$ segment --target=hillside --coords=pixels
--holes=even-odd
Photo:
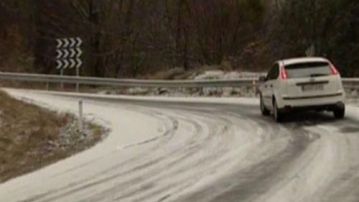
[[[0,8],[0,71],[38,72],[43,73],[57,73],[55,60],[56,38],[73,37],[81,37],[84,41],[84,67],[80,73],[84,75],[105,77],[142,77],[146,75],[175,68],[180,68],[189,71],[208,65],[218,65],[225,64],[231,70],[259,71],[268,68],[274,61],[282,58],[302,56],[309,47],[315,47],[315,55],[329,57],[345,76],[359,76],[359,71],[356,67],[359,61],[359,2],[355,0],[284,0],[200,0],[196,1],[182,0],[164,0],[152,1],[130,0],[108,1],[82,0],[26,0],[1,0]],[[74,74],[74,70],[66,70],[65,74]]]

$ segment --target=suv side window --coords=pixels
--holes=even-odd
[[[279,65],[277,64],[275,64],[271,69],[268,74],[267,76],[267,80],[276,80],[279,76]]]

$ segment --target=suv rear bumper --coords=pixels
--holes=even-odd
[[[299,97],[301,96],[295,97],[288,97],[284,96],[280,99],[279,99],[277,104],[280,109],[308,109],[308,110],[312,109],[317,110],[324,109],[331,109],[339,107],[342,105],[344,106],[345,97],[344,93],[336,93],[334,94],[330,94],[313,96]]]
[[[317,111],[334,111],[340,109],[345,109],[345,104],[342,102],[337,102],[339,103],[331,104],[320,105],[306,106],[285,106],[284,108],[280,109],[280,111],[285,113],[289,112],[302,111],[312,111],[310,110]]]
[[[284,96],[282,99],[286,101],[293,100],[300,100],[303,101],[301,100],[311,99],[309,100],[315,99],[326,98],[326,99],[334,97],[342,97],[343,95],[343,93],[335,93],[333,94],[318,95],[312,96],[306,96],[298,97],[300,96],[294,97]]]

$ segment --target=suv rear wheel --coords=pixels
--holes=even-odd
[[[267,116],[270,115],[270,111],[265,107],[262,95],[260,97],[260,106],[261,112],[263,116]]]
[[[334,112],[334,117],[337,119],[343,119],[345,115],[345,107],[339,107],[336,109],[334,109],[333,114]]]
[[[278,108],[275,98],[273,101],[273,116],[275,121],[279,123],[283,121],[283,115]]]

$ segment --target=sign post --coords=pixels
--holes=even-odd
[[[83,132],[84,128],[83,117],[83,102],[81,99],[79,102],[79,118],[78,123],[79,131],[82,132]]]
[[[64,74],[64,70],[62,67],[60,70],[60,75],[63,76]],[[63,91],[64,87],[64,83],[62,81],[60,84],[60,87]]]
[[[81,47],[81,46],[83,42],[81,38],[79,37],[75,37],[77,38],[68,38],[56,39],[57,45],[57,51],[56,49],[57,55],[56,59],[57,65],[56,69],[60,70],[60,73],[62,77],[64,74],[64,70],[67,69],[71,69],[76,68],[76,76],[79,77],[80,75],[80,67],[81,67],[83,63],[81,59],[82,53],[83,53]],[[77,83],[76,86],[76,91],[79,92],[79,83]],[[61,83],[61,87],[63,90],[63,83]]]

